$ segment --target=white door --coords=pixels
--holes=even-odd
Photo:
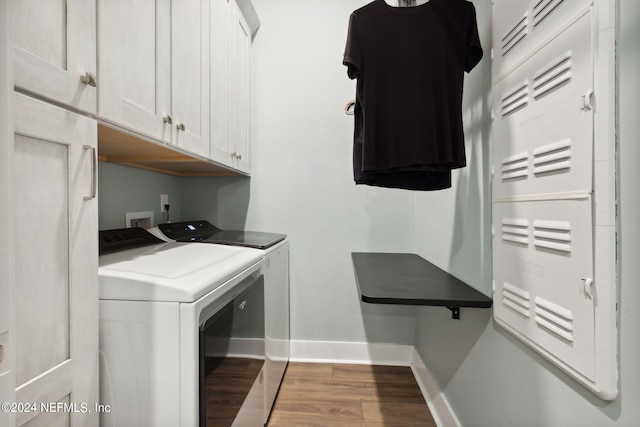
[[[171,68],[172,80],[173,144],[192,153],[208,158],[210,154],[209,133],[209,50],[209,1],[203,0],[172,1],[171,28],[172,63]]]
[[[231,103],[230,132],[232,155],[235,168],[243,172],[250,173],[250,167],[250,59],[251,31],[238,5],[234,2],[233,18],[231,30],[233,35],[231,55],[232,66],[231,71]]]
[[[98,251],[96,181],[96,161],[97,125],[93,120],[20,94],[14,96],[15,125],[13,171],[14,178],[15,282],[15,381],[17,401],[34,403],[37,411],[16,413],[17,426],[33,421],[42,425],[70,426],[98,426],[98,415],[94,407],[98,400],[98,296],[97,273]]]
[[[96,37],[95,0],[44,1],[40,0],[14,0],[12,5],[14,18],[15,68],[15,85],[18,90],[34,94],[40,97],[94,114],[96,110]]]
[[[171,121],[171,39],[171,0],[141,0],[133,2],[126,0],[110,0],[97,2],[99,74],[100,79],[98,112],[103,119],[132,130],[166,142],[170,141],[173,127]]]
[[[10,59],[13,51],[13,38],[11,32],[11,17],[8,6],[11,4],[7,2],[0,2],[0,197],[5,203],[4,208],[0,210],[0,223],[10,225],[13,217],[12,202],[12,174],[13,126],[10,115],[12,107],[12,73],[13,65]],[[7,234],[0,241],[0,404],[7,402],[15,402],[15,382],[13,370],[13,352],[14,346],[12,342],[12,320],[15,314],[12,295],[13,287],[13,227],[6,227]],[[0,407],[0,426],[15,426],[15,414]]]
[[[493,151],[495,171],[493,187],[495,308],[494,312],[497,321],[553,359],[593,381],[595,377],[594,298],[590,294],[593,280],[592,199],[593,111],[584,104],[593,87],[591,31],[591,14],[587,13],[545,42],[536,53],[505,74],[494,87],[495,100],[494,143]]]
[[[494,0],[493,5],[493,95],[492,158],[494,315],[495,321],[604,399],[616,397],[615,342],[615,310],[610,296],[615,284],[611,277],[597,271],[613,271],[606,243],[596,250],[598,216],[610,207],[597,204],[613,193],[608,176],[594,173],[597,162],[593,146],[606,147],[614,142],[602,131],[600,140],[594,138],[597,114],[604,118],[608,113],[605,93],[594,94],[595,82],[594,65],[599,56],[595,46],[601,49],[598,26],[603,14],[590,0],[563,1],[559,0]]]

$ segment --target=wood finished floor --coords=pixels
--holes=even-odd
[[[436,426],[410,368],[406,367],[334,364],[289,363],[267,427],[391,427]]]

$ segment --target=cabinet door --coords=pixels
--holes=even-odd
[[[98,238],[96,186],[96,160],[97,126],[94,120],[17,93],[14,98],[15,124],[13,171],[14,178],[15,288],[16,402],[36,403],[38,411],[16,413],[16,424],[22,425],[32,420],[39,425],[67,426],[71,425],[98,426],[98,415],[94,407],[98,400]],[[52,411],[42,411],[40,404],[55,405]]]
[[[18,90],[23,91],[88,112],[96,113],[96,29],[95,0],[42,1],[38,0],[13,0],[15,59],[15,85]]]
[[[251,32],[248,25],[237,4],[234,1],[233,18],[231,29],[232,33],[231,68],[231,81],[230,134],[233,162],[236,169],[246,173],[250,173],[250,58]]]
[[[101,118],[139,133],[167,142],[171,140],[171,105],[170,56],[171,40],[170,21],[171,5],[170,0],[141,0],[133,2],[126,0],[111,0],[98,2],[98,37],[99,75],[100,79],[98,112]]]
[[[171,68],[172,78],[172,109],[174,120],[173,144],[194,154],[208,158],[210,154],[209,131],[209,1],[203,0],[174,0],[172,4],[171,25],[172,64]]]
[[[229,166],[233,166],[232,148],[230,138],[230,79],[231,73],[230,68],[230,54],[231,40],[230,33],[232,14],[232,4],[227,0],[216,0],[211,3],[211,66],[210,73],[211,131],[211,157],[216,161]]]
[[[11,77],[13,65],[10,60],[13,49],[13,39],[11,35],[11,18],[9,14],[9,3],[0,1],[0,197],[3,201],[3,208],[0,212],[0,224],[11,224],[13,216],[12,193],[12,181],[13,127],[10,114],[12,108],[13,86]],[[4,228],[6,232],[0,242],[0,404],[4,402],[15,402],[14,358],[13,328],[12,324],[15,313],[13,301],[13,238],[14,228],[9,226]],[[15,426],[15,413],[0,410],[0,426]]]
[[[515,335],[558,364],[592,381],[596,379],[594,325],[595,288],[592,284],[594,279],[591,198],[580,200],[563,200],[499,203],[494,204],[494,278],[496,285],[494,297],[494,313],[496,321]]]

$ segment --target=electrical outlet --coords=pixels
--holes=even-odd
[[[169,203],[169,199],[168,194],[161,194],[160,197],[160,203],[161,207],[160,212],[166,212],[165,205],[168,205]]]

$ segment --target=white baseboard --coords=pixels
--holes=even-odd
[[[291,340],[290,345],[290,362],[320,363],[348,363],[405,366],[411,367],[413,373],[434,419],[438,427],[462,427],[446,398],[442,393],[437,383],[413,345],[372,343],[336,342]]]
[[[460,423],[436,381],[416,350],[413,348],[412,362],[411,367],[417,382],[434,419],[438,427],[461,427]]]
[[[412,362],[414,347],[411,345],[373,343],[336,342],[326,341],[313,341],[291,340],[290,345],[290,361],[295,362],[334,363],[373,364],[382,365],[410,366]]]

